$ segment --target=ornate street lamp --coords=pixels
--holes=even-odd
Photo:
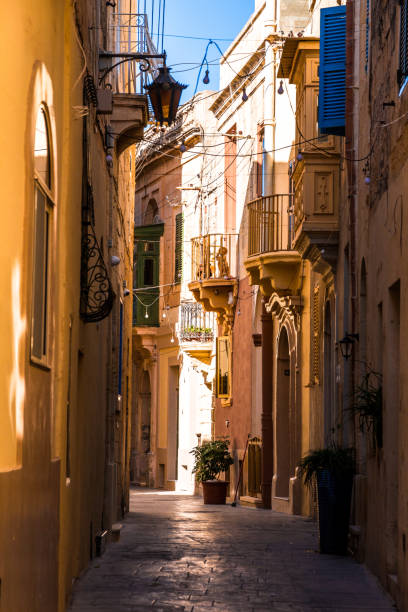
[[[169,73],[170,69],[165,65],[159,68],[159,75],[154,79],[152,83],[144,87],[148,90],[148,94],[151,102],[156,120],[160,125],[167,124],[169,127],[176,117],[182,91],[188,86],[178,83]]]
[[[352,353],[352,349],[355,341],[359,341],[359,333],[354,333],[350,334],[346,332],[344,337],[339,341],[340,348],[342,355],[345,360],[349,359]]]

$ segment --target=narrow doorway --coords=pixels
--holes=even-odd
[[[386,370],[384,378],[385,385],[384,402],[384,446],[386,461],[387,507],[386,511],[387,521],[386,531],[387,551],[387,570],[389,574],[397,574],[398,558],[398,534],[399,468],[398,462],[399,452],[399,423],[400,401],[400,284],[399,281],[389,288],[389,312],[386,343]]]
[[[178,478],[178,459],[179,437],[179,366],[170,366],[169,371],[168,402],[167,444],[167,479],[170,481],[176,481]]]
[[[290,368],[289,347],[287,331],[283,328],[280,335],[278,348],[277,363],[277,384],[276,409],[276,497],[289,498],[290,458],[290,437],[289,424],[290,402]]]
[[[331,310],[330,301],[327,301],[325,306],[324,325],[324,442],[325,446],[329,446],[334,440],[334,413],[333,406],[334,402],[333,385],[333,345],[332,338],[331,315]]]
[[[142,378],[141,390],[139,398],[140,414],[140,422],[138,446],[139,450],[138,480],[141,485],[146,486],[150,486],[149,471],[149,455],[151,448],[151,400],[150,377],[148,371],[143,371]]]

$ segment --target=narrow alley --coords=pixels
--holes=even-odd
[[[130,511],[124,522],[120,541],[110,546],[102,558],[96,558],[74,588],[71,612],[144,612],[150,609],[165,612],[205,612],[209,610],[220,612],[262,612],[385,611],[395,609],[369,572],[351,558],[317,554],[317,525],[307,518],[237,506],[204,506],[200,497],[146,489],[132,488]]]

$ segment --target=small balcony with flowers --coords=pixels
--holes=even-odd
[[[248,221],[248,256],[244,263],[252,285],[259,285],[262,293],[266,298],[275,293],[282,296],[297,294],[300,277],[301,258],[297,250],[293,248],[294,217],[293,212],[293,194],[275,194],[268,196],[262,196],[252,201],[247,205]]]
[[[203,306],[204,311],[217,313],[218,323],[224,326],[224,333],[232,323],[234,308],[236,303],[238,290],[237,269],[237,258],[238,234],[227,234],[215,233],[201,236],[192,239],[192,279],[188,286],[196,301]]]
[[[215,318],[214,313],[204,311],[200,303],[192,302],[184,302],[180,304],[180,312],[178,328],[178,337],[181,350],[193,357],[209,364],[211,360],[211,356],[213,352],[213,347]]]

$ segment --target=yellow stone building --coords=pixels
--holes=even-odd
[[[132,306],[126,287],[132,287],[134,176],[135,160],[133,143],[140,137],[147,120],[147,101],[134,82],[118,70],[103,74],[104,65],[98,64],[98,49],[109,52],[121,45],[122,14],[134,15],[130,0],[115,8],[95,1],[54,2],[49,0],[36,4],[23,0],[13,6],[4,25],[0,44],[4,65],[4,124],[1,134],[3,160],[1,164],[3,227],[0,322],[1,335],[0,428],[0,607],[8,612],[64,610],[72,582],[106,543],[114,525],[128,508],[128,469],[131,392],[131,328]],[[124,24],[138,32],[136,22]],[[111,83],[109,92],[102,86]]]

